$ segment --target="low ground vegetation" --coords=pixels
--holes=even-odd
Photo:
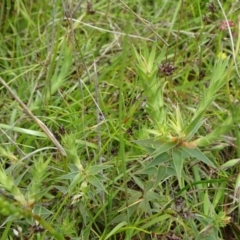
[[[0,240],[11,239],[102,239],[129,239],[193,239],[240,239],[239,198],[240,177],[239,172],[240,148],[240,106],[239,99],[240,73],[239,66],[240,24],[237,1],[202,1],[198,0],[174,1],[101,0],[97,1],[27,1],[21,0],[11,1],[1,0],[0,97],[1,112],[0,120]]]

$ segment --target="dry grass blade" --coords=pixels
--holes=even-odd
[[[23,109],[27,114],[42,130],[48,137],[53,143],[57,148],[63,156],[65,156],[67,155],[65,150],[64,149],[45,124],[32,113],[28,108],[21,100],[13,91],[5,81],[0,77],[0,81],[3,86],[7,89],[16,101],[20,104]]]

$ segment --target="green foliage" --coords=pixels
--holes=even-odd
[[[217,1],[149,1],[47,1],[3,0],[0,4],[1,47],[0,52],[0,118],[0,240],[11,239],[102,239],[239,239],[240,232],[239,205],[240,176],[239,172],[240,144],[239,72],[238,68],[240,39],[238,23],[238,9],[236,4]]]

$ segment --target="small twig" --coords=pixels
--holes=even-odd
[[[67,156],[67,155],[65,151],[61,145],[48,128],[42,121],[35,116],[21,100],[13,91],[5,81],[0,77],[0,81],[3,86],[8,90],[13,97],[19,104],[23,109],[26,114],[37,124],[48,137],[53,143],[57,148],[63,156]]]

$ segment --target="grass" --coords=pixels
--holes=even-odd
[[[0,240],[11,239],[116,239],[240,239],[239,198],[240,177],[239,173],[240,145],[239,71],[238,67],[240,36],[237,4],[233,3],[210,2],[197,0],[175,1],[106,1],[48,1],[28,2],[23,0],[9,1],[2,0],[1,4],[0,93],[1,116],[0,129]]]

